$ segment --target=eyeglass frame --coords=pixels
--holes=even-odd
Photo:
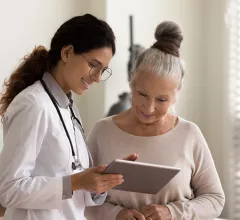
[[[107,67],[107,68],[101,68],[101,72],[101,73],[100,73],[102,77],[102,74],[105,70],[106,72],[106,69],[109,74],[109,76],[104,80],[101,79],[100,81],[105,81],[111,77],[112,75],[112,70],[111,69]],[[95,67],[93,66],[92,65],[90,61],[82,54],[80,54],[87,62],[90,69],[89,71],[89,75],[92,79],[91,70],[94,68],[96,68],[96,65]],[[99,66],[101,66],[100,63]],[[103,71],[102,70],[103,69]]]

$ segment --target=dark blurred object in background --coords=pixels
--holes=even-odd
[[[130,24],[130,48],[129,46],[130,55],[128,63],[128,81],[132,80],[131,79],[131,71],[133,67],[135,61],[140,54],[144,49],[141,45],[133,43],[133,17],[131,14],[129,18]],[[130,108],[131,104],[130,98],[130,94],[126,92],[123,92],[123,93],[119,95],[119,101],[111,106],[111,107],[107,115],[108,116],[110,116],[115,115],[124,111]]]
[[[140,46],[142,45],[136,44],[134,45],[132,45],[129,50],[130,52],[130,58],[128,64],[128,81],[132,80],[131,79],[131,73],[134,63],[139,55],[143,52],[144,48],[145,47]]]
[[[115,115],[126,110],[130,108],[131,104],[130,98],[128,93],[126,92],[125,92],[120,95],[119,96],[119,101],[117,103],[113,104],[108,113],[107,116],[110,116]]]

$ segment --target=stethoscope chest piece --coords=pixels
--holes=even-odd
[[[72,163],[72,170],[76,170],[77,168],[76,164],[73,162]]]

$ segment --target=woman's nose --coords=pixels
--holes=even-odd
[[[145,106],[146,113],[149,114],[153,114],[151,113],[155,112],[155,102],[153,101],[148,101],[148,102]]]
[[[92,80],[95,82],[99,83],[101,80],[101,75],[102,77],[101,72],[100,70],[97,74],[92,75]]]

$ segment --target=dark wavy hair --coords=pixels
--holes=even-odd
[[[23,90],[42,78],[45,71],[51,71],[61,59],[61,51],[64,46],[72,45],[76,54],[79,54],[90,51],[94,49],[99,49],[105,47],[113,48],[111,49],[114,56],[116,48],[115,45],[115,36],[110,26],[104,21],[100,20],[89,14],[84,14],[86,15],[74,17],[62,24],[53,37],[51,41],[50,50],[48,51],[45,47],[41,46],[36,47],[31,54],[25,56],[21,63],[4,83],[4,89],[0,101],[0,115],[3,116],[12,100]]]

